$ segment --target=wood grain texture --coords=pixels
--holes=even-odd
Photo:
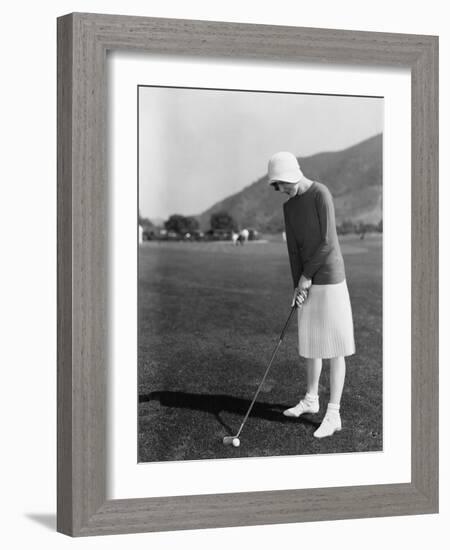
[[[71,14],[58,19],[58,524],[58,531],[75,536],[265,524],[395,515],[432,513],[438,510],[438,284],[438,42],[437,37],[276,26],[87,14]],[[108,358],[108,186],[106,170],[106,52],[112,49],[125,49],[182,56],[214,56],[282,62],[316,62],[410,67],[412,78],[412,399],[412,483],[353,487],[120,500],[107,501],[106,413]]]
[[[174,530],[286,523],[402,515],[407,514],[422,514],[432,511],[426,498],[409,484],[366,486],[356,487],[340,487],[323,489],[280,491],[173,497],[146,499],[118,500],[107,502],[91,520],[89,527],[78,534],[83,535]]]
[[[57,132],[57,207],[58,211],[57,230],[57,359],[58,366],[57,375],[57,428],[58,434],[57,457],[57,527],[59,531],[70,533],[72,524],[72,504],[73,500],[72,481],[72,389],[71,379],[72,373],[72,262],[71,258],[72,242],[71,220],[72,216],[71,174],[72,162],[72,114],[71,101],[72,79],[72,24],[71,17],[58,20],[58,45],[57,68],[58,101],[57,108],[58,113]]]
[[[438,288],[438,99],[438,42],[436,38],[421,54],[412,68],[412,187],[412,220],[411,231],[412,275],[411,331],[412,383],[412,478],[417,489],[430,498],[437,510],[438,506],[438,312],[439,305]]]

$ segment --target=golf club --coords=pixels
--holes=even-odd
[[[232,445],[235,447],[240,447],[240,441],[239,437],[252,409],[272,365],[273,361],[282,342],[286,331],[294,312],[297,308],[296,297],[294,297],[289,316],[282,331],[277,344],[272,354],[269,364],[259,385],[251,403],[236,435],[226,436],[223,439],[223,445]],[[307,291],[303,291],[300,293],[305,301],[308,293]]]

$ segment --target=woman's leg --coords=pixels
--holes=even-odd
[[[346,366],[344,357],[338,357],[330,359],[330,401],[328,405],[326,413],[319,428],[314,433],[315,437],[320,438],[330,436],[336,431],[342,430],[341,420],[339,411],[340,407],[340,403],[344,385]]]
[[[318,395],[319,383],[322,367],[322,359],[315,359],[306,358],[307,376],[307,393],[314,396]]]
[[[319,410],[319,402],[318,393],[320,376],[322,368],[322,359],[306,359],[307,379],[307,389],[305,397],[294,407],[286,410],[282,413],[286,416],[298,418],[302,413],[317,413]]]
[[[331,359],[330,360],[330,403],[337,405],[340,405],[340,403],[344,385],[346,370],[345,357],[336,357]]]

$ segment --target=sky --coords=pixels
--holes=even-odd
[[[379,98],[198,89],[139,87],[139,208],[142,215],[151,219],[166,219],[173,214],[192,215],[199,214],[217,202],[241,190],[266,174],[269,157],[279,151],[290,151],[298,157],[306,157],[319,152],[340,150],[360,142],[383,131],[383,100]]]

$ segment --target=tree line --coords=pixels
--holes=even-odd
[[[185,216],[178,214],[172,214],[164,223],[164,228],[168,231],[172,231],[178,234],[183,235],[196,232],[200,229],[198,220],[192,216]],[[210,222],[210,226],[211,230],[236,231],[238,230],[238,225],[231,215],[224,211],[219,211],[211,215]],[[152,228],[156,226],[147,218],[143,218],[139,213],[139,224],[145,228]]]
[[[382,233],[383,229],[383,223],[381,219],[377,224],[374,223],[356,222],[352,220],[344,220],[339,224],[337,226],[337,233],[343,235],[352,233],[361,234],[377,232]]]
[[[194,234],[200,232],[199,220],[193,216],[185,216],[178,214],[172,214],[164,223],[164,229],[183,236],[189,234]],[[377,224],[358,221],[354,221],[349,218],[336,225],[338,234],[352,234],[350,233],[363,234],[373,232],[377,232],[381,233],[383,230],[383,223],[381,219]],[[210,232],[220,231],[225,232],[235,232],[239,231],[239,225],[233,217],[226,211],[219,211],[212,214],[210,218]],[[143,218],[139,212],[139,224],[146,230],[156,229],[154,224],[147,218]],[[284,224],[281,223],[279,227],[273,227],[272,231],[268,230],[269,233],[274,232],[276,233],[284,230]]]

